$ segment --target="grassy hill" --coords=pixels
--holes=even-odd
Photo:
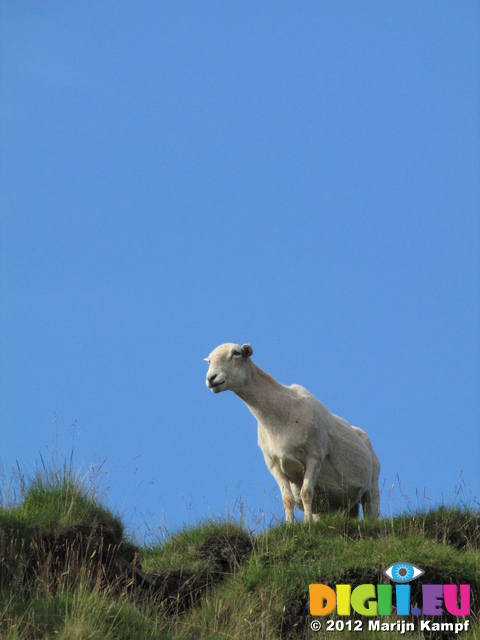
[[[198,639],[229,639],[372,638],[480,638],[480,516],[468,510],[441,507],[422,514],[403,515],[377,521],[348,519],[340,516],[327,516],[312,525],[277,526],[254,537],[236,522],[205,522],[171,536],[163,545],[140,547],[126,539],[122,523],[86,487],[67,471],[62,474],[39,475],[30,484],[17,504],[0,507],[0,637],[5,640],[58,638],[103,640]],[[417,602],[421,583],[471,584],[470,630],[462,633],[429,631],[402,634],[401,629],[386,633],[367,631],[368,620],[356,614],[346,618],[327,616],[335,621],[360,620],[364,630],[326,631],[326,617],[319,632],[310,630],[309,583],[340,584],[389,583],[382,571],[398,560],[416,564],[426,572],[420,580],[412,582],[412,606]],[[457,621],[449,614],[443,615],[441,622]],[[397,621],[394,608],[388,623]]]

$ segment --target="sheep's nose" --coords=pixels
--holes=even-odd
[[[217,376],[217,374],[215,373],[213,373],[207,376],[207,380],[211,383],[214,381]]]

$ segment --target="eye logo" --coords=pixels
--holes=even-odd
[[[415,579],[424,573],[424,571],[414,565],[403,562],[396,562],[388,567],[384,572],[387,577],[393,581],[399,583],[407,583]]]

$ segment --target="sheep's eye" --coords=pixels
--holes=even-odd
[[[240,351],[236,351],[232,352],[232,357],[237,357],[242,355]]]

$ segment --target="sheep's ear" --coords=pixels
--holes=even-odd
[[[250,344],[243,344],[241,348],[242,352],[242,354],[244,357],[248,357],[252,355],[253,354],[253,350]]]

